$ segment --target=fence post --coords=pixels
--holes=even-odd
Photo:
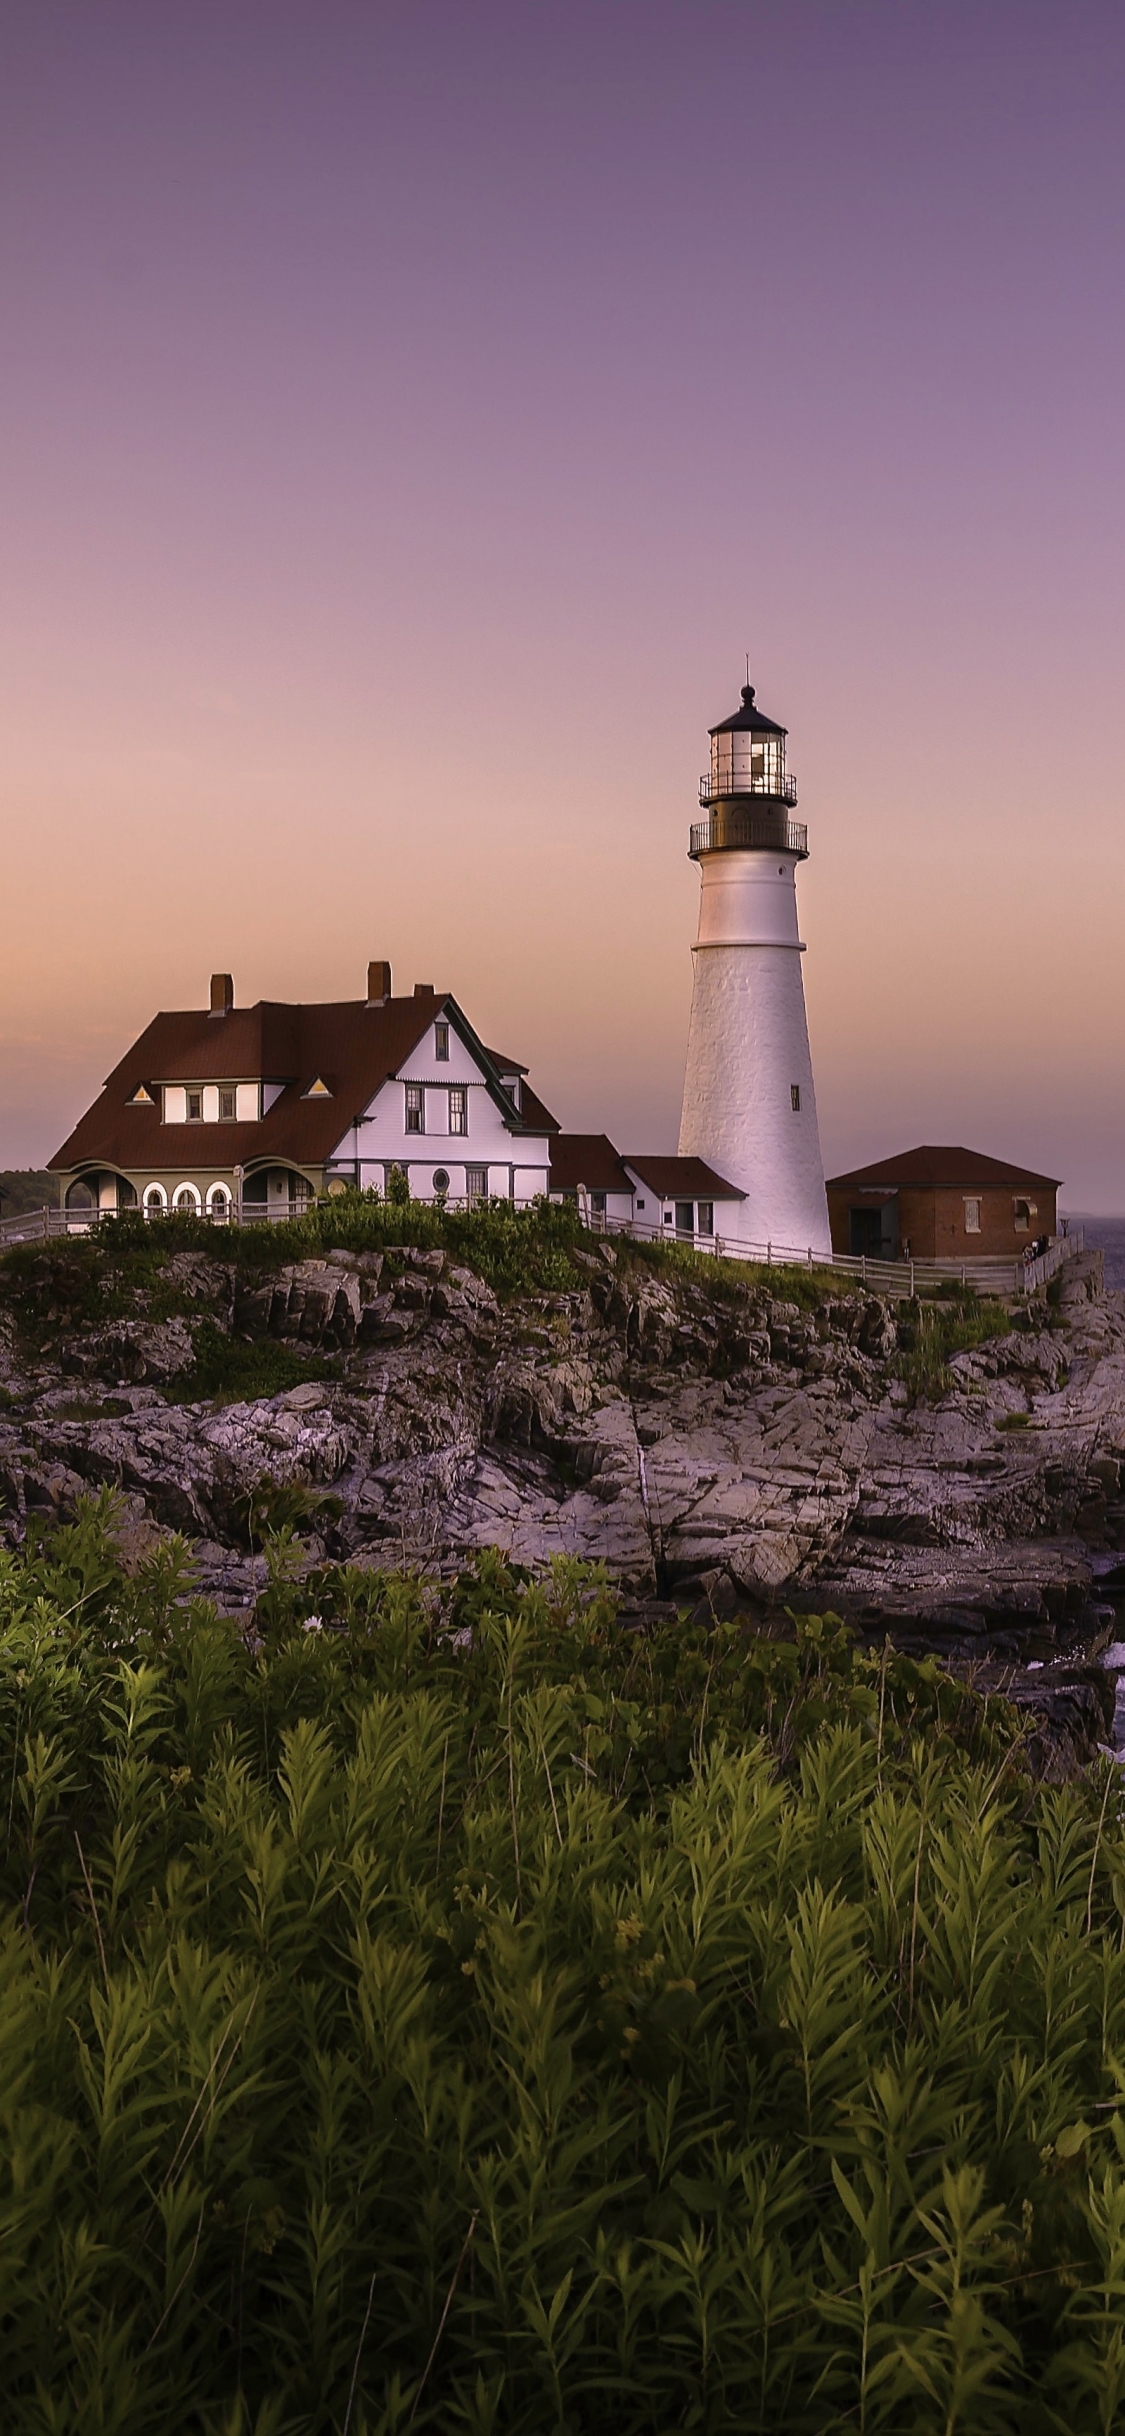
[[[965,1263],[962,1261],[961,1268],[961,1282],[963,1289],[966,1283],[966,1270]]]
[[[808,1268],[811,1273],[813,1266],[813,1253],[811,1245],[808,1249]]]
[[[913,1258],[910,1259],[910,1284],[909,1288],[911,1300],[915,1295],[915,1266]]]
[[[866,1285],[867,1279],[866,1255],[861,1255],[860,1266],[860,1270],[861,1282]]]
[[[45,1241],[50,1239],[50,1209],[49,1205],[44,1205],[43,1212],[43,1233]]]
[[[772,1244],[767,1241],[767,1265],[771,1265],[772,1261]]]

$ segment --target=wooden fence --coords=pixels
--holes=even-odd
[[[895,1262],[870,1257],[819,1253],[813,1248],[696,1235],[631,1219],[610,1218],[582,1204],[582,1217],[592,1232],[646,1241],[675,1242],[701,1252],[756,1265],[831,1270],[870,1287],[874,1292],[897,1297],[912,1296],[951,1283],[972,1287],[979,1293],[1005,1297],[1027,1295],[1042,1287],[1067,1260],[1086,1248],[1081,1226],[1051,1240],[1045,1253],[1031,1259],[908,1260]],[[81,1234],[117,1215],[116,1211],[78,1210],[47,1206],[0,1221],[0,1246]],[[220,1212],[201,1211],[194,1214],[215,1225],[277,1223],[304,1215],[314,1204],[305,1200],[227,1208]],[[167,1214],[162,1211],[142,1213],[156,1223]],[[468,1206],[451,1200],[448,1208]]]

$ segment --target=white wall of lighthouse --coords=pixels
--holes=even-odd
[[[788,817],[796,792],[784,769],[784,732],[755,711],[752,688],[744,689],[742,713],[712,734],[711,776],[701,783],[701,800],[712,817],[692,831],[692,848],[702,875],[679,1151],[702,1158],[740,1188],[747,1198],[737,1205],[738,1237],[749,1243],[827,1254],[830,1237],[804,995],[796,896],[796,868],[805,851],[805,835]]]

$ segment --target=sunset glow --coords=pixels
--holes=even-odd
[[[687,5],[365,4],[194,0],[191,9],[25,0],[0,21],[0,284],[5,332],[0,773],[6,836],[1,1166],[43,1162],[157,1008],[204,1004],[211,970],[233,971],[238,1000],[361,996],[370,957],[455,994],[482,1035],[522,1060],[566,1127],[676,1148],[699,877],[686,852],[709,729],[736,703],[747,651],[762,705],[786,727],[811,854],[798,885],[821,1139],[830,1174],[916,1141],[965,1142],[1064,1177],[1064,1205],[1125,1209],[1120,925],[1125,879],[1120,733],[1123,18],[1110,6]]]

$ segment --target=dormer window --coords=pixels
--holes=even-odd
[[[203,1094],[202,1087],[187,1087],[185,1094],[185,1118],[188,1123],[201,1123],[203,1119]]]
[[[234,1122],[236,1115],[236,1091],[234,1086],[220,1086],[218,1092],[218,1114],[220,1122]]]
[[[506,1074],[501,1077],[503,1088],[517,1111],[520,1107],[520,1079],[518,1075],[512,1074]]]
[[[434,1032],[435,1046],[435,1060],[441,1062],[447,1062],[449,1058],[449,1023],[442,1021],[435,1024]]]

